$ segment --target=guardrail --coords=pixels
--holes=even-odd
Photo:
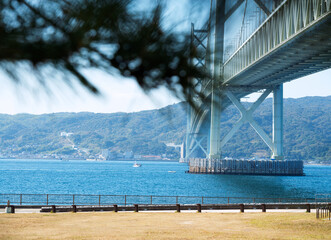
[[[146,195],[102,195],[80,194],[0,194],[0,205],[5,205],[9,200],[11,204],[24,206],[25,205],[36,205],[40,206],[55,205],[114,205],[114,204],[122,206],[137,204],[155,205],[172,204],[247,204],[286,203],[316,203],[316,198],[270,198],[248,197],[216,197],[194,196],[168,196]]]
[[[322,219],[326,219],[331,220],[331,204],[327,205],[329,206],[320,206],[316,208],[316,218],[319,219],[319,218]]]
[[[306,210],[307,213],[310,213],[312,208],[316,208],[314,204],[306,203],[271,203],[269,204],[182,204],[175,204],[151,205],[137,204],[126,206],[111,205],[97,206],[79,206],[75,205],[67,206],[58,206],[54,205],[48,206],[41,206],[40,212],[50,212],[54,213],[59,212],[79,212],[112,211],[116,212],[123,211],[132,211],[136,212],[143,211],[170,211],[174,210],[179,213],[181,210],[185,210],[201,212],[203,210],[239,210],[243,213],[245,210],[260,210],[265,213],[268,210],[282,209],[286,210],[290,209],[301,210]]]

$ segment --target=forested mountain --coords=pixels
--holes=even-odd
[[[82,149],[94,154],[98,153],[103,149],[110,149],[111,151],[122,152],[132,151],[136,154],[152,154],[157,155],[173,151],[166,147],[165,143],[180,143],[184,140],[186,128],[185,104],[180,103],[157,110],[144,111],[133,113],[114,113],[110,114],[81,112],[82,113],[60,113],[36,115],[26,114],[9,115],[0,114],[0,151],[3,156],[22,153],[29,154],[50,154],[54,153],[61,154],[75,154],[77,148]],[[331,96],[327,97],[308,97],[297,99],[284,99],[284,146],[285,156],[289,159],[316,160],[331,161],[331,130],[330,126],[331,120]],[[222,155],[232,157],[249,157],[260,154],[270,155],[268,148],[249,125],[245,123],[223,149]],[[254,117],[267,133],[271,134],[272,120],[272,99],[268,99],[254,112]],[[232,105],[222,114],[221,131],[223,135],[230,130],[231,126],[239,119],[239,113]],[[61,136],[61,132],[74,133],[67,137]]]

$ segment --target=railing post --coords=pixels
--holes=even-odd
[[[101,195],[99,195],[99,207],[101,204]]]
[[[243,213],[244,213],[244,204],[240,204],[239,207],[240,205],[240,212]]]
[[[326,209],[327,208],[323,207],[321,208],[321,212],[320,216],[322,219],[325,218],[326,214],[326,210],[325,212]]]
[[[201,204],[197,204],[197,210],[200,214],[201,212]]]
[[[178,196],[176,196],[176,204],[178,204]]]
[[[204,197],[202,195],[202,200],[201,204],[204,204]]]
[[[316,207],[316,217],[318,220],[319,216],[319,208]]]
[[[134,204],[134,212],[138,212],[139,211],[138,206],[138,204]]]
[[[228,198],[228,205],[230,202],[230,198],[228,196],[227,200]]]
[[[22,194],[20,194],[20,205],[22,205]]]
[[[126,207],[127,200],[127,196],[125,194],[125,205]]]
[[[310,204],[306,204],[306,212],[309,213],[311,212],[311,208]]]
[[[181,211],[180,204],[176,204],[176,212],[180,212]]]
[[[52,205],[52,210],[51,211],[52,213],[56,213],[56,206],[54,205]]]
[[[153,202],[152,199],[152,194],[150,197],[150,203],[152,206]]]
[[[76,204],[75,203],[75,195],[73,193],[73,204],[72,205]]]
[[[10,213],[15,213],[15,205],[14,207],[12,204]]]
[[[325,206],[325,216],[323,217],[327,218],[325,220],[329,219],[328,218],[329,210],[327,206]]]
[[[261,204],[262,212],[266,212],[266,204]]]
[[[325,208],[325,218],[328,218],[328,214],[329,210],[327,206]]]
[[[46,194],[46,205],[48,205],[49,201],[49,196],[50,195]]]

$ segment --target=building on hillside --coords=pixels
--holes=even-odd
[[[131,159],[135,156],[134,155],[132,151],[128,152],[125,152],[124,154],[124,158],[127,159]]]
[[[109,160],[110,152],[108,149],[103,149],[100,156],[102,158],[105,160]]]
[[[142,158],[142,160],[162,160],[162,157],[158,155],[143,155]]]
[[[74,134],[71,132],[61,132],[60,135],[62,137],[68,137]]]

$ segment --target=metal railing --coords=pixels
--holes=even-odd
[[[318,203],[327,203],[331,202],[331,193],[326,193],[322,194],[316,194],[315,197],[315,202]]]
[[[115,205],[114,204],[127,206],[128,205],[139,204],[154,205],[177,204],[242,204],[240,203],[249,204],[276,203],[315,203],[315,198],[270,198],[248,197],[216,197],[194,196],[167,196],[145,195],[101,195],[79,194],[0,194],[0,205],[6,205],[8,200],[14,205],[41,205],[39,206],[53,205]]]
[[[329,205],[321,206],[316,208],[316,218],[319,219],[326,219],[331,220],[331,204]]]
[[[325,194],[316,194],[315,197],[316,211],[316,218],[319,219],[326,219],[331,220],[331,193],[327,193]]]

